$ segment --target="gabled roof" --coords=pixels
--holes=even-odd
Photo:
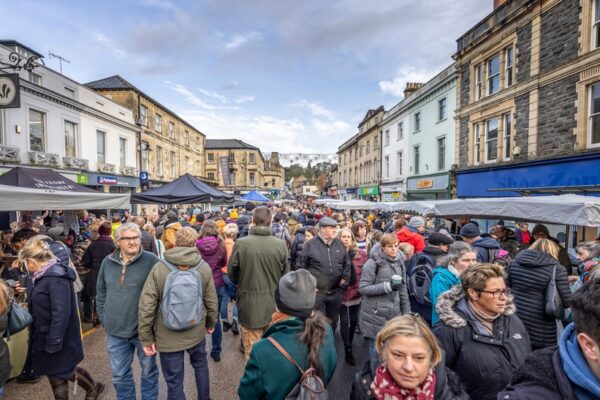
[[[219,149],[247,149],[261,151],[257,147],[253,146],[242,141],[237,139],[206,139],[205,144],[205,148],[214,150]]]
[[[385,110],[383,104],[376,109],[369,109],[366,114],[362,121],[360,122],[358,126],[359,128],[371,118],[378,113]]]
[[[19,47],[37,57],[41,59],[45,57],[43,55],[15,40],[0,40],[0,45],[2,45],[8,48]]]

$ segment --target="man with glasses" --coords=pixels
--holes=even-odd
[[[96,302],[98,315],[107,335],[107,344],[109,360],[112,372],[112,381],[115,388],[117,400],[136,400],[136,394],[132,371],[133,352],[137,352],[141,367],[141,400],[154,400],[158,398],[158,370],[155,356],[145,356],[138,335],[138,306],[143,286],[151,270],[158,260],[155,254],[143,250],[141,246],[141,232],[137,224],[127,222],[116,229],[115,236],[117,250],[103,260],[98,276]]]

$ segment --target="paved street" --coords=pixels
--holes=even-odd
[[[233,336],[230,331],[223,335],[223,351],[221,361],[217,364],[209,357],[211,389],[212,400],[230,400],[238,398],[236,393],[240,378],[243,372],[244,358],[238,349],[239,345],[239,336]],[[84,341],[85,353],[85,359],[81,365],[88,369],[94,376],[108,385],[103,400],[115,400],[115,393],[110,380],[110,370],[107,357],[104,331],[100,328],[85,337]],[[343,361],[343,347],[339,333],[336,333],[336,347],[339,355],[337,368],[333,379],[328,387],[331,400],[347,399],[350,393],[352,378],[356,367],[350,367]],[[9,382],[6,387],[6,400],[53,399],[48,381],[44,379],[34,385],[17,384],[14,380]],[[185,392],[188,400],[192,400],[196,398],[193,374],[191,366],[186,361]],[[363,359],[357,355],[367,352],[361,337],[355,339],[355,350],[357,357],[357,365]],[[160,399],[166,399],[166,386],[161,374],[159,379],[160,389]],[[84,399],[84,393],[79,389],[74,399]],[[139,376],[139,369],[135,361],[135,376]],[[206,347],[210,348],[210,339],[208,339]]]

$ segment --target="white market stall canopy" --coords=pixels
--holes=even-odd
[[[509,197],[423,201],[418,201],[394,203],[379,203],[379,208],[384,210],[410,213],[428,216],[454,217],[469,216],[473,218],[492,219],[510,219],[534,222],[595,227],[600,227],[600,197],[567,194],[555,196]]]
[[[383,203],[372,202],[364,200],[351,200],[347,201],[343,201],[335,203],[327,204],[332,208],[340,210],[370,210],[381,209],[380,205]]]
[[[129,194],[109,194],[97,192],[82,192],[64,191],[49,189],[39,189],[23,187],[0,185],[0,211],[46,210],[69,210],[92,209],[130,209]]]

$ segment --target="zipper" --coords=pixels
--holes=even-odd
[[[124,287],[125,277],[126,269],[126,265],[122,265],[120,280],[121,287],[123,288]]]

